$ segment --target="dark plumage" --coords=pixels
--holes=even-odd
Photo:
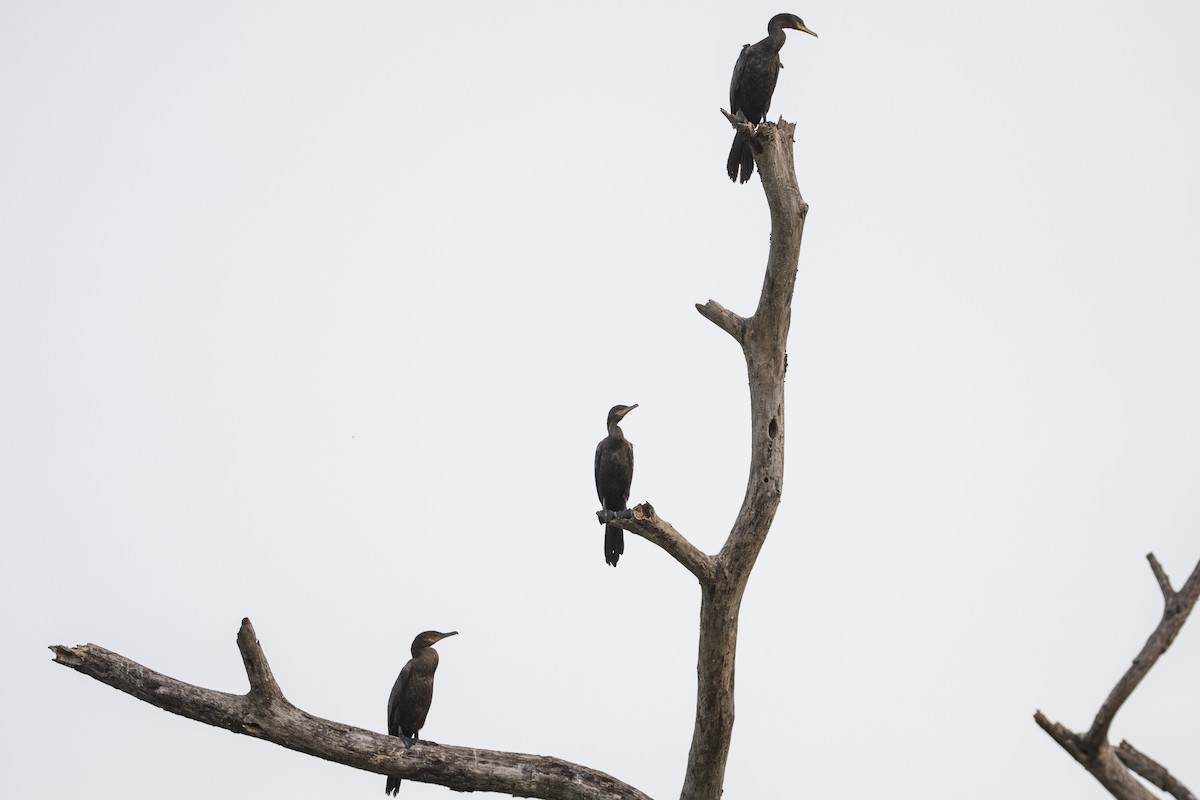
[[[730,113],[756,125],[766,119],[781,67],[779,53],[786,40],[785,29],[790,28],[817,35],[806,27],[800,18],[792,14],[778,14],[769,20],[767,37],[757,43],[744,45],[734,68],[730,88]],[[754,159],[750,141],[745,131],[737,131],[727,161],[727,175],[734,181],[747,182],[753,173]]]
[[[432,699],[435,673],[439,662],[438,652],[431,645],[450,636],[457,635],[456,631],[445,633],[434,631],[425,631],[414,639],[411,646],[411,658],[401,670],[389,696],[387,712],[389,734],[402,737],[407,748],[419,739],[418,733],[425,723]],[[401,781],[398,777],[388,776],[385,790],[388,795],[397,795]]]
[[[618,424],[626,414],[638,406],[635,404],[631,406],[617,405],[608,412],[607,421],[608,434],[597,446],[595,454],[595,478],[597,493],[603,508],[609,511],[626,510],[633,473],[633,449]],[[605,528],[604,550],[606,563],[615,567],[624,549],[622,528],[606,523]]]

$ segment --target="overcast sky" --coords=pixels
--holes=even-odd
[[[1105,792],[1032,722],[1035,709],[1082,730],[1160,618],[1161,596],[1143,556],[1152,550],[1179,586],[1200,557],[1200,237],[1197,3],[1019,2],[602,3],[0,2],[0,528],[3,534],[3,797],[380,797],[385,780],[172,716],[52,663],[46,645],[94,642],[189,683],[239,693],[247,686],[234,638],[242,616],[251,617],[286,696],[309,713],[383,731],[386,696],[416,632],[450,628],[425,736],[452,744],[555,755],[607,771],[658,798],[678,797],[693,722],[698,594],[694,579],[662,552],[630,534],[618,569],[605,566],[591,468],[610,405],[640,403],[623,425],[638,454],[633,490],[707,553],[719,550],[745,492],[749,413],[741,351],[692,307],[711,298],[748,315],[760,288],[770,226],[759,180],[731,186],[723,171],[732,133],[719,112],[741,44],[760,39],[772,13],[797,12],[821,38],[790,33],[771,113],[797,122],[796,162],[809,213],[790,334],[785,498],[742,607],[735,730],[725,797],[1104,798]],[[1117,717],[1113,730],[1200,789],[1200,620],[1194,619]],[[453,796],[445,788],[404,783],[407,800]]]

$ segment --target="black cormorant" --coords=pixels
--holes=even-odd
[[[730,88],[730,112],[755,126],[766,118],[781,67],[779,53],[786,40],[784,29],[792,28],[817,36],[815,32],[807,28],[798,16],[784,13],[772,17],[768,24],[768,36],[757,43],[744,45],[734,68]],[[754,161],[750,142],[745,132],[738,130],[727,160],[727,174],[731,180],[740,182],[746,183],[753,173]]]
[[[419,634],[413,641],[411,647],[411,658],[401,670],[389,696],[387,709],[388,733],[402,738],[407,748],[419,738],[418,733],[425,723],[432,699],[435,673],[439,662],[439,655],[432,645],[449,636],[457,635],[457,631],[446,633],[426,631]],[[387,776],[386,791],[389,795],[397,794],[401,781],[399,777]]]
[[[608,412],[607,421],[608,434],[597,446],[595,454],[595,478],[597,493],[603,508],[609,511],[626,510],[633,473],[633,449],[618,424],[626,414],[638,406],[635,404],[631,406],[616,405]],[[606,563],[615,567],[623,550],[623,530],[617,526],[605,524],[604,550]]]

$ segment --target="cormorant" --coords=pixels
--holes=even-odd
[[[768,36],[757,43],[744,45],[734,68],[730,88],[730,112],[755,126],[766,118],[781,67],[779,53],[786,40],[784,28],[793,28],[817,36],[815,32],[809,30],[798,16],[784,13],[772,17],[768,24]],[[751,144],[745,132],[738,130],[727,160],[727,174],[732,181],[740,180],[741,184],[747,182],[753,173],[754,161]]]
[[[608,436],[598,443],[595,454],[595,479],[598,496],[603,508],[609,511],[626,510],[633,473],[633,449],[618,424],[626,414],[638,406],[635,404],[631,406],[616,405],[608,412],[607,421]],[[604,549],[606,563],[615,567],[624,550],[623,529],[607,523],[605,529]]]
[[[388,733],[402,738],[407,748],[419,739],[418,733],[425,723],[432,699],[435,672],[439,662],[439,655],[432,645],[449,636],[457,635],[457,631],[446,633],[426,631],[419,634],[413,641],[411,647],[411,658],[401,670],[389,696],[387,709]],[[402,782],[399,778],[388,775],[385,792],[390,795],[396,795]]]

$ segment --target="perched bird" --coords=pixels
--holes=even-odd
[[[432,699],[435,673],[439,662],[439,655],[432,645],[449,636],[457,635],[457,631],[446,633],[426,631],[419,634],[413,641],[411,647],[411,658],[402,669],[390,693],[387,709],[388,733],[402,738],[406,747],[411,747],[425,723]],[[399,790],[401,779],[388,775],[385,792],[390,795],[396,795]]]
[[[779,53],[786,40],[784,29],[791,28],[817,36],[815,32],[807,28],[800,18],[792,14],[778,14],[769,20],[767,37],[757,43],[744,45],[734,68],[730,88],[730,113],[756,126],[766,118],[781,67]],[[754,162],[751,144],[746,133],[740,130],[736,134],[727,161],[727,174],[732,181],[740,180],[741,184],[747,182],[753,173]]]
[[[625,437],[619,423],[627,413],[636,408],[635,404],[631,406],[616,405],[608,412],[607,421],[608,434],[597,446],[595,454],[595,478],[597,493],[603,508],[609,511],[626,510],[633,473],[633,446]],[[623,531],[619,526],[605,524],[604,550],[606,563],[614,567],[624,550]]]

